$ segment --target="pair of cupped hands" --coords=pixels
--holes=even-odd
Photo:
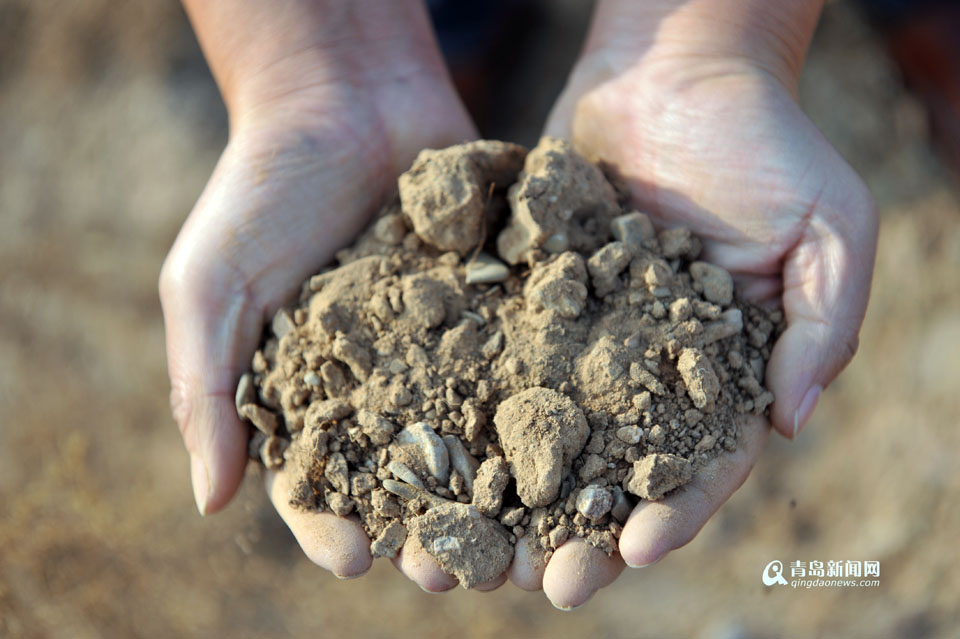
[[[822,391],[854,355],[869,292],[878,227],[867,188],[796,105],[798,74],[819,12],[818,3],[715,0],[704,13],[700,2],[605,2],[598,5],[588,42],[544,128],[544,134],[569,138],[583,153],[618,166],[635,204],[662,228],[685,225],[704,239],[704,257],[732,272],[742,297],[783,307],[787,324],[767,367],[766,384],[776,397],[769,419],[747,418],[737,451],[720,456],[688,486],[660,502],[640,502],[624,527],[618,552],[609,557],[576,538],[559,547],[545,567],[521,543],[508,573],[478,589],[490,590],[509,580],[525,590],[542,589],[555,607],[578,607],[630,566],[650,565],[689,541],[744,481],[764,447],[771,426],[792,439],[807,421]],[[231,136],[210,180],[164,263],[160,281],[174,413],[190,455],[195,499],[203,515],[221,510],[237,491],[247,463],[247,428],[237,417],[233,393],[257,346],[265,320],[294,297],[301,281],[328,263],[336,250],[350,243],[396,186],[396,179],[420,151],[474,139],[478,136],[450,82],[419,1],[285,3],[282,11],[258,0],[230,3],[184,2],[228,106]],[[341,578],[360,576],[372,565],[368,539],[356,520],[294,509],[288,503],[289,476],[268,471],[265,488],[310,560]],[[426,591],[441,592],[457,584],[413,538],[409,538],[393,564]]]

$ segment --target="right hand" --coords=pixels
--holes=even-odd
[[[160,279],[173,412],[189,452],[196,504],[202,515],[218,511],[230,501],[239,486],[247,461],[248,427],[239,421],[233,399],[240,374],[248,369],[265,323],[281,305],[293,299],[303,280],[331,261],[335,251],[349,243],[381,203],[396,189],[396,178],[423,148],[438,148],[473,138],[476,134],[450,84],[438,52],[430,45],[429,26],[421,4],[378,4],[330,11],[292,51],[240,69],[231,66],[236,58],[218,49],[223,40],[204,45],[228,107],[231,125],[230,140],[206,188],[180,232],[164,264]],[[370,567],[369,540],[356,520],[290,508],[287,474],[266,473],[269,496],[310,559],[342,578],[360,575]],[[409,544],[395,563],[424,589],[443,590],[455,584],[424,551]],[[298,19],[292,11],[269,14],[257,17],[250,38],[275,30],[294,34],[313,14]],[[205,20],[218,26],[243,10],[205,1],[189,8],[203,43]],[[277,46],[273,39],[258,48],[257,42],[243,42],[243,52]],[[263,4],[249,0],[246,9],[263,11]]]

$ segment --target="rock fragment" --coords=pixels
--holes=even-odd
[[[601,220],[610,220],[618,210],[616,195],[600,170],[577,153],[567,141],[556,138],[543,138],[537,146],[528,153],[518,180],[507,192],[511,215],[507,225],[497,238],[497,247],[500,257],[512,265],[529,259],[533,251],[551,243],[552,252],[561,252],[570,247],[580,248],[580,243],[593,241],[589,234],[571,233],[571,224],[581,217],[592,216]]]
[[[503,188],[512,182],[522,166],[526,152],[524,148],[513,144],[491,141],[477,141],[440,150],[425,150],[420,152],[411,168],[399,177],[399,192],[403,210],[417,235],[425,242],[443,251],[456,251],[463,256],[479,244],[483,233],[484,207],[492,183]]]
[[[524,286],[524,295],[533,308],[554,311],[562,317],[569,319],[576,319],[582,311],[587,297],[588,291],[586,286],[587,276],[586,266],[581,256],[572,252],[566,252],[546,263],[537,263]]]
[[[729,305],[733,299],[733,280],[729,273],[724,269],[718,266],[704,262],[695,262],[690,265],[690,275],[693,280],[695,288],[699,287],[708,301],[724,306]]]
[[[581,490],[577,500],[576,510],[585,517],[593,521],[598,520],[609,512],[613,504],[613,496],[610,491],[605,488],[595,485],[589,485]]]
[[[559,494],[562,477],[569,469],[574,457],[582,450],[589,434],[589,428],[581,409],[565,395],[544,387],[533,387],[516,394],[500,404],[494,418],[494,423],[513,475],[517,481],[517,491],[522,503],[531,508],[549,505]]]
[[[596,297],[603,297],[616,289],[619,283],[619,274],[630,264],[631,254],[622,242],[616,241],[606,245],[591,256],[587,263]]]
[[[659,500],[671,491],[689,482],[692,476],[692,468],[689,460],[674,454],[666,453],[653,453],[635,462],[633,468],[633,476],[624,488],[630,492],[644,499]]]
[[[473,488],[473,503],[481,514],[491,517],[495,516],[501,509],[503,493],[510,478],[509,467],[504,457],[490,457],[482,463],[477,471]]]
[[[437,560],[444,572],[454,575],[466,590],[492,580],[504,573],[508,568],[513,557],[513,547],[509,544],[507,531],[497,522],[484,516],[474,507],[457,503],[449,503],[432,508],[423,515],[411,519],[408,523],[409,533],[417,536],[424,549]]]
[[[499,260],[485,253],[479,253],[477,257],[466,266],[466,273],[465,280],[466,284],[491,283],[501,282],[507,279],[510,272],[509,267]]]
[[[698,348],[683,348],[678,359],[677,368],[686,387],[687,392],[696,408],[711,414],[715,410],[716,400],[720,391],[720,382],[709,360]]]
[[[418,422],[407,427],[397,434],[396,440],[400,445],[413,446],[419,451],[420,457],[430,474],[442,484],[446,484],[449,478],[449,471],[450,463],[448,451],[442,439],[430,426],[423,422]]]
[[[702,247],[700,240],[694,236],[688,228],[677,228],[667,229],[661,232],[658,237],[661,250],[664,257],[668,259],[673,259],[681,257],[689,260],[696,259],[700,254]]]
[[[262,407],[255,404],[246,404],[241,407],[239,413],[240,417],[249,421],[261,432],[268,436],[272,436],[276,431],[278,427],[278,420],[276,415],[270,411]]]
[[[374,445],[384,445],[389,444],[396,427],[392,422],[377,414],[366,410],[360,410],[357,414],[357,421],[361,428],[361,430],[370,440]]]
[[[407,529],[399,521],[395,519],[388,524],[381,532],[379,536],[371,544],[371,554],[375,557],[384,557],[391,558],[395,557],[406,540],[407,534]]]
[[[444,435],[442,440],[447,449],[451,467],[458,472],[463,479],[467,490],[472,493],[476,474],[481,463],[467,451],[461,442],[459,438],[451,435]]]
[[[611,232],[615,239],[621,242],[633,256],[640,255],[645,247],[650,248],[657,243],[654,227],[648,216],[639,212],[632,212],[625,215],[618,216],[611,221]]]

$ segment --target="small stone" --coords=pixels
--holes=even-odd
[[[277,311],[272,320],[271,325],[272,332],[279,340],[295,329],[296,325],[293,318],[288,310],[282,308]]]
[[[495,516],[501,509],[503,492],[510,478],[509,467],[504,457],[492,457],[485,460],[478,468],[474,482],[473,495],[473,503],[482,514],[491,517]]]
[[[360,472],[350,473],[350,494],[354,496],[361,496],[371,492],[377,485],[376,477],[372,473]]]
[[[570,535],[570,530],[565,526],[559,525],[550,530],[548,537],[548,541],[550,548],[557,549],[565,542],[566,542]]]
[[[511,508],[507,508],[502,516],[501,515],[500,522],[506,527],[511,528],[521,523],[521,521],[525,513],[525,509],[521,507],[515,507]]]
[[[304,423],[308,426],[320,426],[326,423],[338,421],[350,415],[353,411],[352,406],[346,401],[339,399],[330,399],[326,400],[312,402],[308,408],[304,417]]]
[[[348,465],[344,455],[339,452],[332,453],[328,460],[324,471],[324,475],[336,491],[347,494],[350,491]]]
[[[721,314],[720,319],[716,321],[707,322],[703,327],[703,341],[707,345],[722,339],[736,335],[742,332],[743,328],[743,324],[742,313],[740,309],[729,309]]]
[[[681,351],[677,366],[691,400],[697,408],[709,413],[715,411],[716,401],[720,391],[720,382],[709,360],[699,349],[691,348],[686,348]]]
[[[590,453],[585,459],[579,473],[580,479],[585,482],[589,482],[604,473],[607,469],[606,461],[598,454]]]
[[[505,281],[508,277],[510,272],[508,266],[491,255],[480,252],[476,258],[467,264],[465,281],[467,285],[482,283],[495,283]]]
[[[621,523],[625,523],[632,511],[633,507],[623,490],[619,486],[615,486],[612,490],[613,498],[613,503],[611,509],[611,514],[614,519]]]
[[[442,484],[446,484],[449,479],[449,471],[450,465],[448,451],[441,438],[431,427],[424,422],[418,422],[407,427],[397,434],[396,441],[402,445],[411,445],[420,451],[421,458],[430,474]]]
[[[577,501],[577,511],[592,521],[598,520],[609,512],[613,503],[613,497],[609,490],[596,485],[589,485],[580,491]]]
[[[634,255],[638,255],[649,241],[656,238],[653,225],[648,216],[639,212],[632,212],[628,214],[619,216],[613,219],[610,226],[613,237],[620,242]]]
[[[422,494],[421,489],[408,483],[389,479],[382,480],[382,488],[392,494],[403,498],[407,500],[413,500],[417,498]]]
[[[615,290],[619,283],[619,274],[626,268],[632,256],[623,243],[617,241],[609,243],[592,255],[587,262],[587,266],[595,292],[596,297],[602,297]]]
[[[272,436],[276,431],[278,427],[278,420],[276,415],[268,410],[255,404],[246,404],[241,407],[239,413],[241,418],[248,420],[261,432],[268,436]]]
[[[391,460],[386,468],[396,477],[400,480],[417,488],[425,490],[425,486],[420,478],[416,474],[416,473],[403,463],[396,460]]]
[[[442,440],[447,449],[450,465],[459,473],[463,480],[467,491],[472,493],[475,478],[477,470],[481,463],[467,451],[458,437],[451,435],[442,436]]]
[[[718,266],[704,262],[693,262],[690,266],[690,275],[695,285],[699,285],[702,289],[704,297],[709,301],[724,306],[729,305],[733,299],[733,280],[729,273],[724,269]]]
[[[482,515],[472,506],[452,502],[431,508],[426,514],[411,519],[408,523],[410,534],[416,535],[424,549],[436,559],[443,571],[456,577],[463,588],[469,589],[492,580],[505,572],[513,559],[513,549],[508,540],[508,533],[499,523]]]
[[[698,257],[702,247],[700,240],[691,234],[688,228],[678,228],[668,229],[661,232],[658,237],[662,253],[666,259],[673,259],[681,257],[688,259],[695,259]]]
[[[669,310],[670,321],[676,323],[683,322],[690,318],[693,312],[693,306],[689,298],[680,298],[671,302]]]
[[[384,445],[389,444],[396,427],[394,423],[373,412],[365,410],[360,410],[357,414],[357,421],[361,428],[361,432],[368,437],[373,444],[378,445]]]
[[[327,495],[327,504],[331,511],[338,516],[343,517],[350,513],[353,510],[354,504],[353,500],[346,495],[339,492],[334,492]]]
[[[514,395],[499,404],[494,422],[513,475],[517,480],[517,492],[524,505],[532,508],[549,504],[559,494],[561,479],[583,447],[589,434],[589,428],[581,409],[568,397],[548,388],[532,387]]]
[[[288,446],[287,440],[276,436],[269,436],[264,441],[260,450],[260,457],[265,467],[270,470],[275,470],[281,468],[284,464],[284,452]]]
[[[616,432],[616,437],[621,441],[627,444],[635,444],[639,442],[642,436],[642,429],[634,425],[632,426],[627,426],[619,428]]]
[[[385,244],[393,246],[401,244],[407,233],[407,228],[402,215],[398,214],[387,214],[376,221],[374,225],[374,237],[379,241]]]
[[[235,403],[236,409],[239,414],[243,406],[249,404],[254,404],[256,401],[256,389],[254,385],[253,375],[248,372],[242,375],[238,384],[235,396]]]
[[[630,369],[630,376],[632,380],[640,384],[646,388],[651,392],[658,395],[664,395],[668,392],[661,382],[651,373],[638,362],[632,362]]]
[[[366,381],[371,371],[371,357],[369,352],[347,337],[343,333],[338,333],[332,345],[332,352],[334,357],[347,365],[355,378],[361,382]]]
[[[579,316],[586,301],[588,291],[586,287],[587,275],[585,263],[580,255],[572,252],[565,252],[547,263],[538,262],[534,267],[524,286],[525,296],[534,309],[541,309],[555,312],[563,318],[574,319]]]
[[[407,529],[399,521],[395,519],[388,524],[381,532],[379,536],[371,544],[371,554],[375,557],[384,557],[391,558],[395,557],[406,540],[407,534]]]
[[[317,387],[321,386],[322,381],[319,375],[314,371],[308,371],[304,376],[303,380],[306,385],[310,386]]]
[[[646,456],[642,459],[634,463],[633,476],[625,488],[630,492],[644,499],[653,500],[658,500],[671,491],[689,482],[692,477],[692,468],[690,462],[684,458],[673,454],[655,453]]]

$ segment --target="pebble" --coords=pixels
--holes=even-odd
[[[268,410],[255,404],[246,404],[241,407],[239,413],[240,417],[249,421],[261,432],[268,436],[272,436],[277,429],[278,425],[277,416]]]
[[[450,464],[460,475],[463,478],[466,489],[472,493],[475,476],[480,463],[477,459],[468,453],[458,437],[451,435],[446,435],[441,438],[448,452]]]
[[[396,441],[402,445],[414,445],[420,452],[424,463],[431,475],[437,479],[441,484],[446,484],[449,479],[449,471],[450,465],[449,454],[443,441],[430,426],[423,422],[418,422],[404,428],[397,436]]]
[[[654,228],[648,216],[639,212],[632,212],[625,215],[618,216],[611,221],[610,227],[613,237],[622,243],[632,254],[637,255],[643,248],[645,242],[655,237]]]
[[[695,285],[699,284],[702,289],[704,297],[709,301],[724,306],[730,304],[733,298],[733,280],[729,273],[724,269],[718,266],[704,262],[693,262],[690,266],[689,272]]]
[[[310,386],[318,387],[321,386],[321,379],[319,375],[314,371],[309,371],[303,376],[304,383]]]
[[[383,529],[378,537],[371,544],[371,554],[375,557],[384,557],[393,558],[403,545],[407,536],[407,529],[397,520],[393,520]]]
[[[632,505],[623,490],[619,486],[613,487],[613,503],[611,509],[611,514],[614,519],[622,523],[626,522],[633,509]]]
[[[393,423],[377,414],[366,410],[360,410],[357,415],[357,420],[363,433],[369,437],[371,442],[376,445],[385,445],[390,443],[395,427]]]
[[[570,530],[566,526],[558,525],[551,530],[548,535],[548,542],[550,547],[554,549],[558,548],[561,545],[569,538]]]
[[[253,381],[253,375],[248,372],[242,375],[239,381],[235,397],[235,401],[236,409],[239,415],[242,406],[256,402],[256,392]]]
[[[522,507],[504,508],[505,513],[501,516],[500,521],[504,526],[511,528],[521,523],[526,510]]]
[[[387,465],[387,469],[396,477],[400,480],[417,488],[425,490],[425,486],[416,473],[407,466],[399,461],[393,460]]]
[[[498,259],[488,254],[480,252],[474,260],[467,265],[466,270],[466,284],[489,283],[493,283],[505,281],[508,277],[510,272],[509,267]]]
[[[354,501],[344,494],[337,492],[327,494],[327,504],[332,512],[338,516],[343,517],[350,513],[353,509],[354,505]]]
[[[599,520],[610,511],[613,503],[613,495],[605,488],[595,485],[590,485],[581,490],[577,500],[577,511],[585,517],[593,521]]]
[[[616,431],[616,437],[621,441],[627,444],[635,444],[639,442],[642,436],[642,430],[639,426],[627,426],[620,428]]]
[[[281,308],[277,311],[272,320],[271,324],[271,328],[275,336],[279,339],[283,338],[287,334],[295,329],[296,326],[292,316],[286,309]]]

